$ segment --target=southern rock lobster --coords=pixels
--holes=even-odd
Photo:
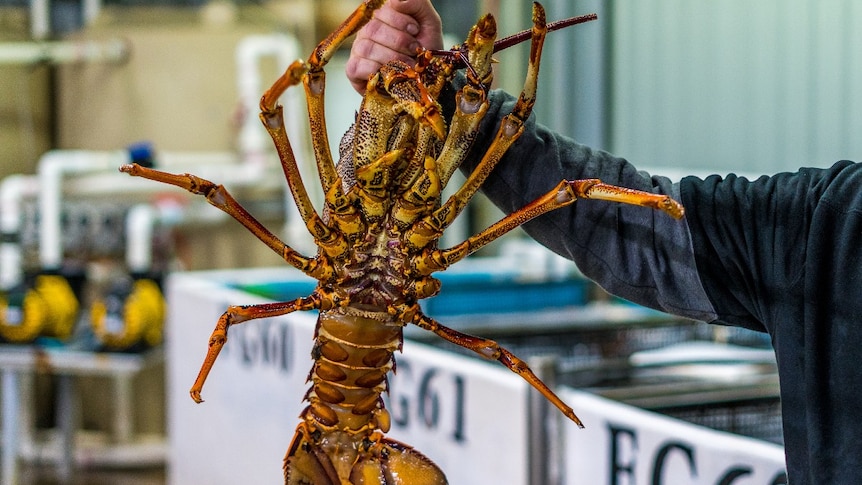
[[[371,76],[354,125],[341,142],[339,164],[333,163],[324,118],[325,66],[339,46],[369,20],[385,0],[365,0],[346,21],[316,47],[307,61],[295,61],[261,98],[261,120],[274,142],[288,184],[301,215],[319,249],[315,257],[302,256],[259,223],[222,186],[189,174],[175,175],[130,164],[121,171],[176,186],[206,197],[211,204],[232,216],[291,265],[320,282],[309,296],[292,301],[229,307],[216,323],[202,369],[189,393],[199,403],[202,386],[226,340],[229,327],[250,320],[309,310],[319,310],[306,407],[284,460],[286,484],[446,484],[445,474],[419,451],[385,436],[391,423],[381,395],[388,387],[387,373],[394,368],[394,352],[401,348],[403,327],[411,323],[489,359],[495,359],[526,380],[580,427],[577,415],[540,380],[525,363],[495,342],[449,329],[423,313],[417,301],[438,294],[440,282],[432,276],[530,219],[583,198],[608,200],[657,208],[679,219],[683,207],[667,197],[606,185],[597,180],[561,181],[544,196],[450,249],[438,249],[437,240],[471,199],[511,144],[517,140],[534,105],[541,49],[547,31],[565,24],[546,24],[543,7],[533,4],[533,30],[496,42],[496,23],[491,15],[482,16],[463,45],[449,52],[420,51],[414,66],[393,60]],[[503,119],[492,145],[458,191],[442,202],[441,190],[467,155],[487,108],[487,96],[492,77],[492,55],[497,49],[529,37],[532,41],[526,82],[514,110]],[[302,83],[305,88],[316,164],[325,197],[325,207],[319,215],[305,190],[284,125],[282,107],[276,101],[287,88]],[[455,112],[448,124],[437,101],[458,70],[465,67],[466,83],[455,97]]]

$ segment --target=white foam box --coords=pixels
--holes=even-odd
[[[572,406],[586,425],[585,429],[566,427],[563,458],[566,484],[636,484],[745,485],[768,485],[786,482],[785,475],[784,451],[782,446],[752,438],[710,429],[582,392],[564,388],[560,396]]]

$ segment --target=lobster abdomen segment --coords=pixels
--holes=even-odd
[[[386,375],[394,366],[393,352],[401,347],[403,325],[397,322],[387,313],[358,310],[347,307],[321,312],[318,321],[313,356],[315,363],[310,375],[312,386],[306,397],[310,404],[304,414],[319,424],[352,433],[369,435],[376,427],[388,431],[389,417],[380,396],[389,387]]]
[[[438,485],[447,483],[442,471],[427,457],[407,445],[385,437],[381,432],[389,431],[390,416],[383,406],[381,394],[388,389],[387,373],[394,368],[394,352],[401,347],[403,325],[387,312],[383,312],[344,307],[321,312],[317,323],[316,340],[312,353],[315,362],[310,375],[312,386],[305,398],[310,402],[301,415],[303,421],[298,428],[285,458],[285,478],[287,484],[375,484],[408,485],[419,484]]]

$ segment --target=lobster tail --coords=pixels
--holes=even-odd
[[[347,483],[354,485],[444,485],[448,483],[442,471],[432,461],[410,446],[376,433],[367,439],[357,442],[352,440],[346,434],[337,432],[325,435],[309,433],[307,428],[301,426],[297,431],[285,458],[284,471],[286,485],[343,485],[338,476],[349,477]]]

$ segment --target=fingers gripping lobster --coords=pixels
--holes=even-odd
[[[468,203],[512,143],[516,141],[534,105],[542,45],[549,28],[541,5],[534,4],[532,30],[523,36],[496,41],[496,24],[490,14],[480,19],[462,46],[450,52],[420,52],[414,67],[394,60],[371,77],[354,125],[341,142],[339,163],[333,164],[324,118],[325,66],[340,44],[367,22],[384,0],[366,0],[340,27],[319,44],[306,62],[295,61],[261,98],[261,119],[275,144],[286,179],[302,217],[319,249],[314,257],[303,256],[275,236],[242,207],[222,186],[189,174],[174,175],[132,164],[121,167],[123,172],[176,186],[206,197],[211,204],[229,214],[294,267],[320,282],[311,295],[293,301],[231,307],[220,317],[210,339],[207,355],[190,394],[199,403],[203,385],[226,340],[229,327],[249,320],[319,309],[306,407],[284,460],[286,484],[446,484],[443,472],[420,452],[385,436],[391,421],[380,395],[388,389],[387,373],[394,368],[394,352],[401,349],[403,326],[412,323],[487,358],[497,360],[522,377],[580,427],[580,419],[521,360],[493,341],[468,335],[444,326],[423,313],[417,301],[437,294],[441,284],[432,276],[530,219],[585,197],[652,207],[679,219],[683,207],[667,197],[607,185],[597,180],[562,181],[542,197],[450,249],[439,249],[437,240]],[[512,112],[504,118],[492,144],[459,190],[443,202],[440,192],[466,157],[488,106],[487,94],[492,78],[492,55],[504,42],[513,43],[529,37],[532,45],[525,86]],[[306,93],[314,153],[326,204],[320,215],[314,208],[305,189],[286,133],[279,98],[287,88],[303,83]],[[451,120],[444,119],[437,99],[461,67],[466,67],[466,83],[456,96],[456,110]]]

